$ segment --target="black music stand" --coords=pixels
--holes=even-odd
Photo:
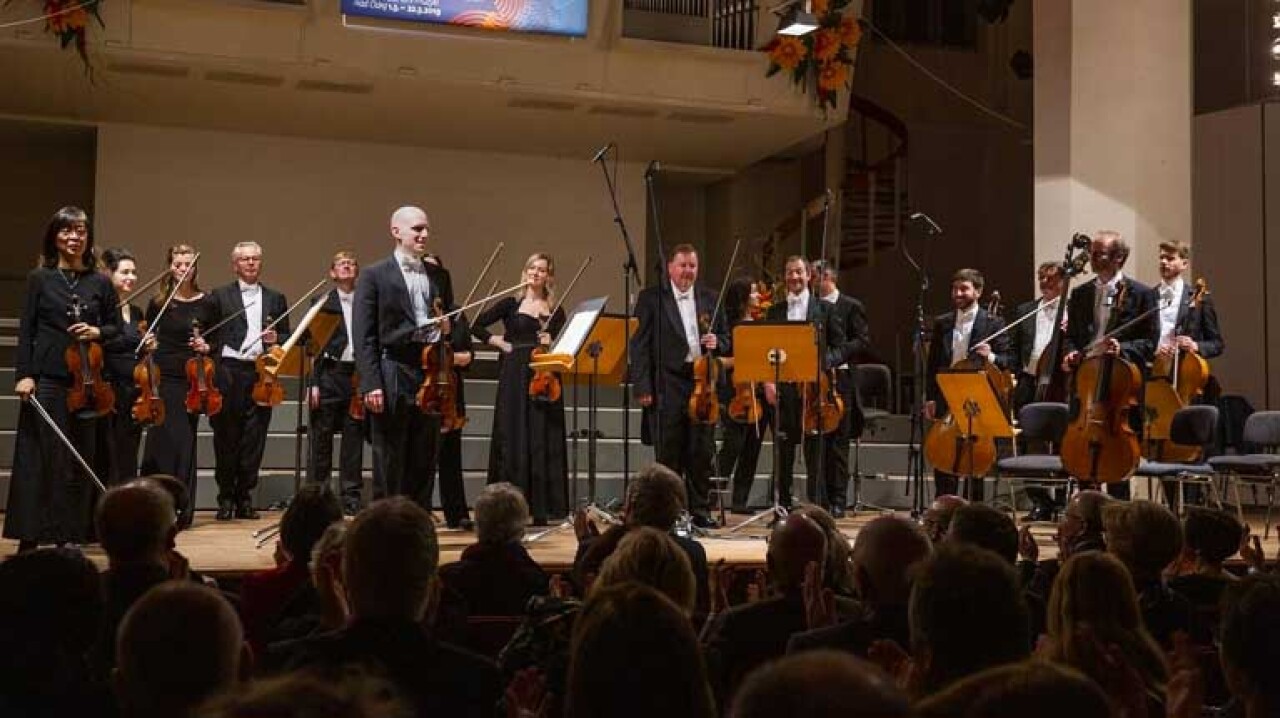
[[[780,389],[783,383],[801,384],[811,382],[816,374],[819,361],[814,324],[806,322],[752,322],[736,325],[733,334],[734,362],[734,382],[772,383]],[[756,514],[729,530],[731,534],[761,520],[785,518],[787,511],[783,508],[780,497],[781,454],[780,447],[788,438],[781,430],[782,419],[780,409],[775,412],[773,452],[773,469],[770,481],[771,507]]]
[[[939,371],[936,378],[940,390],[961,433],[957,438],[959,445],[958,456],[967,457],[967,464],[964,458],[960,458],[951,470],[970,482],[983,480],[982,476],[974,475],[973,445],[981,438],[1013,438],[1013,429],[985,373],[979,371],[943,369]],[[947,467],[934,467],[947,472]]]

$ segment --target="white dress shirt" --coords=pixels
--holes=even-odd
[[[1104,283],[1099,279],[1095,277],[1095,330],[1093,338],[1094,343],[1099,341],[1106,332],[1116,294],[1118,290],[1118,284],[1123,280],[1124,276],[1122,272],[1118,272],[1109,282]]]
[[[840,292],[837,288],[830,293],[821,297],[822,300],[833,305],[837,303],[840,296]]]
[[[686,360],[693,363],[701,354],[696,303],[694,292],[695,288],[691,285],[688,291],[682,293],[672,281],[671,286],[683,327],[685,336],[689,349]]]
[[[1040,358],[1052,338],[1057,309],[1057,304],[1041,299],[1036,316],[1036,327],[1032,350],[1029,355],[1028,362],[1023,369],[1027,374],[1036,375]]]
[[[354,346],[352,326],[353,327],[352,313],[354,292],[346,292],[337,288],[337,292],[343,316],[345,329],[347,334],[347,343],[343,351],[339,360],[343,362],[349,362],[354,361]]]
[[[1158,299],[1161,307],[1159,311],[1160,323],[1160,338],[1159,345],[1168,345],[1173,343],[1178,312],[1185,287],[1182,277],[1180,276],[1170,284],[1161,283],[1157,288]]]
[[[244,317],[246,324],[246,333],[239,351],[224,345],[222,352],[223,357],[246,361],[253,361],[262,353],[263,347],[259,336],[262,331],[262,290],[259,284],[247,284],[241,280],[237,280],[243,304],[245,308]]]
[[[972,332],[979,306],[975,301],[967,310],[958,310],[955,315],[955,321],[952,336],[952,352],[951,359],[953,363],[960,360],[967,358]]]
[[[414,313],[415,326],[419,327],[419,332],[415,334],[415,341],[436,342],[439,337],[439,329],[433,326],[429,332],[423,332],[422,328],[427,327],[431,318],[431,285],[422,259],[403,252],[396,248],[394,255],[409,292]]]
[[[810,292],[806,287],[800,294],[792,294],[788,293],[786,298],[787,304],[787,319],[790,321],[808,321],[808,308],[810,297]]]

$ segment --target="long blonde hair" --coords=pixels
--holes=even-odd
[[[555,263],[550,254],[542,252],[536,252],[528,257],[523,267],[521,280],[523,280],[523,273],[528,271],[534,262],[541,260],[545,261],[547,265],[547,277],[544,286],[543,299],[550,304],[554,296],[555,276]]]
[[[158,283],[156,293],[150,302],[158,306],[162,304],[173,290],[177,280],[171,271]],[[184,244],[178,244],[172,246],[167,250],[165,264],[166,269],[171,268],[175,255],[189,254],[193,256],[197,253],[196,249],[190,245]],[[193,291],[199,293],[200,291],[197,281],[198,267],[193,265],[189,273],[190,285]]]

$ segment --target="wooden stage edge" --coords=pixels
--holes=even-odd
[[[178,550],[186,556],[194,569],[216,577],[237,578],[243,574],[272,567],[275,539],[269,540],[258,549],[254,532],[274,526],[278,521],[282,512],[263,512],[258,520],[215,521],[213,511],[197,511],[192,528],[177,535]],[[731,533],[728,528],[715,530],[698,539],[706,550],[709,563],[714,564],[722,559],[732,566],[748,569],[761,567],[765,565],[766,535],[765,521],[761,520],[739,532]],[[571,526],[565,525],[537,540],[526,544],[533,559],[550,572],[560,572],[571,566],[576,549],[576,541]],[[438,524],[442,564],[456,561],[465,548],[475,542],[475,533],[446,529],[441,520]],[[1031,528],[1041,549],[1041,558],[1052,558],[1057,552],[1052,539],[1057,527],[1048,523],[1034,523]],[[862,526],[882,513],[862,512],[837,521],[841,531],[853,541]],[[105,567],[106,560],[100,546],[94,544],[83,547],[86,554],[100,566]],[[1265,556],[1275,558],[1280,541],[1274,528],[1264,545]],[[1263,514],[1259,513],[1245,515],[1253,533],[1261,536],[1263,529]],[[0,540],[0,559],[16,552],[17,541]],[[727,516],[730,529],[751,517],[731,514]],[[536,534],[545,529],[531,527],[529,533]],[[906,512],[895,512],[898,516],[910,517]]]

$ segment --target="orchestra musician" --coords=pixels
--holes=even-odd
[[[289,335],[288,302],[283,294],[260,283],[263,250],[256,242],[239,242],[232,250],[231,258],[236,280],[213,290],[212,295],[222,316],[239,315],[231,319],[220,329],[215,338],[220,349],[217,365],[217,385],[223,396],[223,409],[210,418],[216,456],[215,474],[218,485],[218,521],[258,518],[252,503],[251,492],[257,485],[273,407],[259,405],[252,400],[252,390],[257,378],[256,359],[282,335]],[[268,323],[278,319],[276,326],[266,331]]]
[[[838,429],[825,441],[824,478],[829,511],[834,518],[842,518],[845,512],[849,474],[848,464],[851,439],[862,435],[865,421],[860,399],[854,382],[853,367],[858,356],[867,352],[870,347],[869,331],[864,307],[860,301],[839,291],[837,270],[830,261],[821,260],[813,263],[813,288],[820,299],[830,305],[836,321],[843,329],[844,341],[840,348],[840,362],[836,368],[837,388],[844,402],[845,412]]]
[[[113,340],[120,330],[120,314],[115,310],[116,296],[109,279],[99,273],[88,215],[80,208],[68,206],[58,210],[48,222],[36,268],[28,274],[15,362],[15,394],[24,401],[20,410],[3,536],[19,540],[18,551],[33,550],[39,543],[83,543],[90,537],[90,508],[97,489],[59,438],[25,400],[34,394],[56,425],[88,461],[93,459],[98,417],[94,411],[70,411],[67,401],[74,373],[87,371],[89,367],[71,366],[67,350],[78,341],[100,344]],[[68,310],[77,302],[82,311],[77,321]]]
[[[1036,399],[1039,364],[1053,337],[1058,305],[1054,300],[1060,297],[1065,285],[1060,262],[1042,262],[1037,269],[1037,284],[1041,296],[1017,306],[1012,316],[1021,317],[1035,311],[1035,318],[1024,321],[1010,332],[1010,355],[1017,373],[1013,402],[1015,416],[1022,407]],[[1034,506],[1026,520],[1037,521],[1052,520],[1057,502],[1050,498],[1049,491],[1043,487],[1027,487],[1026,494]]]
[[[687,408],[695,383],[693,372],[694,362],[706,352],[731,349],[721,316],[705,332],[700,324],[711,320],[717,300],[715,291],[698,284],[699,260],[697,251],[692,245],[682,244],[673,248],[666,267],[669,280],[664,286],[648,286],[638,295],[635,312],[639,325],[630,348],[633,390],[643,410],[642,441],[655,445],[656,460],[684,477],[687,489],[688,507],[694,524],[700,528],[714,528],[716,524],[708,510],[714,443],[714,425],[700,424],[689,419]]]
[[[181,244],[169,247],[166,258],[169,273],[160,283],[147,308],[146,319],[156,339],[156,347],[152,355],[154,364],[160,374],[160,396],[165,408],[165,421],[148,427],[140,472],[145,475],[160,474],[173,475],[185,485],[189,499],[186,506],[180,507],[179,528],[188,528],[192,523],[197,479],[196,438],[199,413],[188,413],[186,402],[190,384],[186,372],[187,360],[196,355],[207,355],[212,351],[208,340],[193,333],[193,322],[206,329],[214,326],[221,318],[220,309],[212,297],[201,290],[197,282],[198,267],[193,265],[197,252],[192,246]],[[156,317],[172,292],[173,298],[157,324]]]
[[[425,494],[428,498],[432,497],[434,480],[439,476],[441,503],[447,528],[471,531],[475,526],[469,515],[466,499],[462,463],[462,430],[442,430],[438,451],[436,474],[428,478]],[[451,322],[450,343],[453,350],[453,370],[458,414],[465,417],[466,413],[463,376],[466,368],[471,365],[474,357],[471,347],[471,333],[465,313],[461,313]],[[426,262],[442,269],[451,286],[451,276],[439,256],[428,252],[424,257]]]
[[[1084,351],[1106,334],[1109,326],[1117,329],[1156,307],[1157,299],[1154,290],[1124,274],[1123,267],[1131,252],[1120,233],[1104,229],[1094,235],[1089,248],[1090,266],[1096,277],[1072,291],[1068,301],[1064,369],[1072,370],[1086,358]],[[1147,318],[1106,340],[1096,351],[1120,356],[1132,363],[1145,375],[1147,366],[1152,359],[1159,336],[1159,314],[1151,313]],[[1131,413],[1131,425],[1138,436],[1142,435],[1142,403],[1140,399]],[[1117,482],[1107,488],[1113,496],[1127,499],[1130,492],[1128,482]],[[1117,296],[1124,300],[1116,307]]]
[[[772,423],[772,407],[764,400],[762,383],[745,389],[755,398],[760,417],[758,422],[739,423],[732,418],[727,406],[722,406],[720,423],[723,439],[715,460],[718,477],[732,477],[731,499],[732,513],[749,514],[750,493],[756,473],[764,435]],[[723,309],[726,320],[725,333],[732,337],[733,329],[741,323],[753,321],[753,310],[758,306],[759,298],[755,283],[748,278],[736,278],[726,288]],[[720,397],[723,405],[729,404],[738,388],[733,379],[733,358],[731,354],[723,356],[725,380]]]
[[[1003,328],[1004,322],[1000,317],[989,314],[979,303],[985,284],[984,276],[977,269],[965,268],[957,271],[952,277],[951,290],[952,311],[936,316],[933,320],[927,366],[925,416],[926,420],[941,419],[950,413],[937,381],[939,371],[950,367],[959,361],[975,356],[1002,369],[1007,370],[1009,362],[1009,339],[1007,334],[1000,335],[989,343],[981,341]],[[935,496],[955,494],[958,487],[958,478],[954,475],[934,468]],[[983,493],[983,479],[975,476],[969,483],[969,500],[981,500]]]
[[[141,356],[134,354],[143,335],[144,313],[138,306],[124,301],[134,290],[138,277],[135,256],[126,248],[110,248],[103,251],[101,258],[102,268],[115,290],[121,320],[120,331],[112,341],[104,343],[105,372],[114,389],[116,400],[115,412],[100,422],[95,468],[108,486],[120,484],[138,476],[138,455],[143,427],[132,418],[132,406],[139,393],[134,380],[134,369]],[[144,350],[154,349],[155,341],[152,336]]]
[[[390,235],[395,247],[391,255],[367,267],[357,278],[353,316],[353,333],[359,388],[367,409],[373,447],[374,499],[403,494],[428,509],[432,498],[424,493],[430,476],[434,474],[440,431],[440,416],[425,413],[417,407],[416,395],[423,382],[423,349],[450,336],[451,323],[447,318],[433,323],[432,306],[437,298],[446,311],[452,309],[454,299],[448,274],[423,260],[430,234],[430,221],[424,209],[408,205],[395,210],[390,221]]]
[[[334,434],[342,433],[338,467],[340,488],[339,493],[345,513],[353,516],[360,508],[364,435],[363,422],[352,415],[349,410],[355,389],[355,355],[352,337],[352,321],[355,287],[360,268],[354,252],[343,250],[336,253],[332,258],[329,275],[336,286],[317,301],[323,302],[322,313],[338,316],[340,320],[313,363],[308,394],[309,415],[309,448],[308,481],[328,484],[332,471]]]
[[[780,451],[779,501],[782,507],[790,510],[796,447],[802,437],[806,470],[808,474],[807,495],[810,502],[826,506],[826,480],[817,478],[819,453],[827,451],[829,435],[810,435],[803,429],[801,385],[784,384],[780,387],[771,382],[764,385],[765,396],[768,403],[776,407],[777,415],[775,438],[775,451]],[[819,354],[823,372],[839,366],[846,357],[844,327],[835,310],[835,306],[813,295],[810,289],[810,264],[801,256],[791,256],[785,261],[784,272],[786,291],[785,301],[776,302],[765,315],[767,320],[811,323],[816,326],[819,336]]]
[[[523,280],[529,282],[520,297],[505,297],[477,315],[472,331],[476,338],[499,350],[499,375],[489,452],[488,483],[507,482],[519,488],[528,500],[534,525],[546,525],[548,519],[560,519],[568,515],[564,402],[530,397],[529,388],[533,373],[528,364],[536,347],[547,348],[566,322],[566,313],[560,308],[551,316],[555,300],[555,266],[551,256],[535,252],[524,263]],[[490,334],[488,327],[500,321],[503,326],[503,335]]]

